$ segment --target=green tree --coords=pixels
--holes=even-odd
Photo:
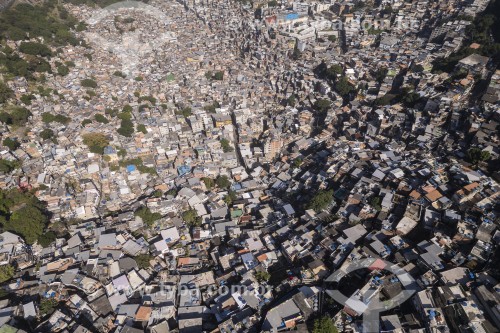
[[[13,171],[21,166],[21,163],[18,161],[11,161],[3,159],[0,159],[0,173],[5,173],[7,174]]]
[[[221,175],[217,177],[215,182],[218,187],[222,189],[226,189],[230,187],[231,185],[231,183],[226,175]]]
[[[7,281],[11,279],[14,275],[14,268],[10,265],[3,265],[1,266],[0,267],[0,283],[6,282]]]
[[[88,146],[89,150],[93,153],[100,154],[102,155],[104,152],[104,148],[109,145],[109,141],[106,135],[101,133],[87,133],[82,136],[83,138],[83,143]]]
[[[485,161],[489,160],[491,156],[490,152],[486,151],[482,151],[480,157],[481,161]]]
[[[55,116],[52,114],[48,112],[44,112],[43,114],[42,112],[42,121],[46,123],[50,123],[55,121]]]
[[[328,38],[329,41],[333,43],[337,41],[337,37],[334,35],[329,35]]]
[[[42,234],[38,237],[38,244],[40,244],[43,248],[47,247],[54,242],[55,242],[56,238],[56,234],[54,232],[50,231],[49,231]]]
[[[97,122],[105,124],[109,123],[109,120],[103,115],[99,113],[97,115],[96,113],[94,117]]]
[[[37,56],[41,56],[43,57],[52,55],[50,48],[43,44],[35,42],[22,42],[19,47],[19,51],[26,54]]]
[[[341,96],[345,96],[347,95],[354,90],[354,86],[348,81],[346,77],[341,77],[335,84],[335,89]]]
[[[126,157],[127,153],[128,152],[124,149],[120,149],[117,151],[117,155],[122,158]]]
[[[44,140],[48,140],[54,138],[54,134],[53,130],[46,128],[41,131],[39,135]]]
[[[175,112],[178,114],[182,115],[186,118],[192,115],[192,109],[189,107],[184,107]]]
[[[9,150],[13,151],[19,148],[20,147],[20,143],[14,138],[15,139],[9,138],[7,138],[3,140],[3,144],[4,146],[9,148]]]
[[[472,164],[476,164],[482,161],[486,161],[486,160],[490,159],[491,155],[488,151],[483,151],[479,148],[473,147],[475,148],[470,148],[467,152],[466,156],[467,158]]]
[[[48,221],[47,216],[39,209],[37,207],[26,205],[14,211],[9,218],[4,224],[4,229],[16,233],[23,237],[28,244],[33,244],[43,232],[43,230]]]
[[[412,67],[413,72],[419,73],[424,71],[424,67],[422,65],[418,64],[417,64],[413,66]]]
[[[227,195],[224,197],[224,201],[228,206],[232,205],[232,204],[237,198],[236,192],[231,190],[229,190]]]
[[[326,71],[327,78],[333,81],[335,81],[337,78],[339,74],[340,76],[343,72],[343,67],[337,64],[335,64],[328,67],[328,69]]]
[[[40,302],[39,310],[42,317],[44,317],[53,313],[58,305],[59,304],[57,300],[53,298],[42,298]]]
[[[203,177],[202,180],[204,183],[207,189],[210,190],[214,187],[215,183],[213,179],[208,177]]]
[[[85,126],[92,123],[92,120],[87,118],[88,119],[84,119],[81,124],[84,128]]]
[[[145,206],[142,206],[136,210],[134,214],[135,216],[139,216],[147,226],[151,227],[154,223],[154,222],[158,220],[163,216],[159,213],[153,213],[149,208]]]
[[[61,114],[54,115],[48,112],[44,112],[42,115],[42,121],[46,123],[58,122],[59,123],[64,124],[68,124],[71,120],[72,119],[68,117]]]
[[[153,105],[155,105],[157,101],[156,98],[150,95],[148,96],[143,96],[139,97],[138,102],[148,101],[149,102]]]
[[[150,267],[151,267],[150,261],[154,258],[149,254],[140,254],[134,257],[139,269],[146,269]]]
[[[418,103],[421,98],[419,94],[413,91],[409,92],[404,91],[406,92],[403,93],[402,100],[403,104],[407,107],[413,107]]]
[[[4,82],[0,81],[0,103],[4,103],[9,99],[15,96],[13,92]]]
[[[326,112],[330,107],[331,106],[331,102],[327,99],[319,99],[315,101],[314,106],[313,104],[314,109],[322,113]]]
[[[218,71],[214,74],[213,78],[214,80],[218,80],[219,81],[223,80],[224,76],[224,72],[222,71]]]
[[[377,69],[373,75],[376,81],[380,83],[384,81],[385,77],[387,76],[388,70],[386,67],[381,67]]]
[[[153,190],[152,195],[157,198],[161,198],[163,196],[163,192],[160,190],[158,189],[154,191]]]
[[[116,117],[118,114],[118,109],[114,108],[115,109],[107,108],[105,110],[105,114],[112,117]]]
[[[380,106],[388,105],[393,101],[395,96],[391,94],[387,94],[379,98],[377,98],[374,102],[374,104]]]
[[[230,142],[226,139],[224,138],[220,140],[220,141],[222,148],[225,153],[234,151],[234,149],[230,144]]]
[[[191,227],[197,226],[201,226],[202,221],[201,217],[198,217],[197,211],[194,209],[190,209],[182,213],[182,217],[186,224]]]
[[[21,96],[20,100],[26,105],[31,105],[31,101],[36,98],[35,97],[33,94],[25,94]]]
[[[256,271],[254,274],[254,276],[259,283],[270,281],[269,280],[271,276],[270,273],[269,273],[265,271]]]
[[[146,128],[144,124],[138,124],[137,127],[137,131],[139,132],[143,132],[141,133],[146,134],[148,133]]]
[[[5,109],[7,110],[0,112],[0,121],[8,125],[19,126],[24,126],[27,122],[30,116],[32,115],[30,111],[23,107],[13,106]]]
[[[313,197],[310,201],[307,208],[315,210],[317,212],[321,211],[329,205],[333,198],[333,190],[319,190]]]
[[[370,204],[375,210],[380,211],[382,209],[381,204],[381,198],[377,196],[371,199]]]
[[[116,71],[112,74],[115,76],[123,78],[126,78],[126,76],[123,72],[119,71]]]
[[[133,135],[134,131],[134,126],[133,122],[129,119],[122,119],[121,122],[120,128],[116,131],[121,135],[126,137],[130,137]]]
[[[84,79],[80,81],[82,87],[91,88],[95,89],[98,86],[96,81],[92,79]]]
[[[293,94],[289,96],[287,100],[287,105],[292,106],[290,107],[294,107],[296,104],[296,99],[294,95]]]
[[[120,113],[116,116],[121,120],[130,120],[132,119],[132,115],[131,112],[128,112],[124,111]]]
[[[332,320],[327,316],[322,316],[324,317],[319,318],[314,321],[313,331],[311,332],[316,333],[338,333],[338,331]]]
[[[303,161],[303,159],[299,157],[293,161],[293,166],[296,168],[300,167],[302,165]]]

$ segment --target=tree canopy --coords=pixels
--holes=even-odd
[[[348,80],[345,76],[342,76],[335,84],[335,89],[340,95],[345,96],[347,95],[355,89],[354,87]]]
[[[90,88],[94,88],[94,90],[98,86],[96,81],[92,79],[84,79],[80,82],[82,86],[83,87]]]
[[[202,220],[200,216],[199,218],[197,211],[194,209],[190,209],[182,213],[182,217],[185,222],[188,226],[200,226],[202,222]]]
[[[0,81],[0,103],[4,103],[10,98],[14,96],[13,91],[2,81]]]
[[[41,131],[39,135],[44,140],[48,140],[53,138],[54,137],[54,133],[53,130],[46,128]]]
[[[20,146],[20,144],[17,139],[13,138],[15,139],[9,138],[7,138],[3,140],[3,145],[8,148],[9,148],[9,150],[13,151],[19,148]]]
[[[221,145],[224,152],[230,152],[234,151],[233,145],[232,147],[230,143],[227,139],[224,138],[220,140]]]
[[[5,111],[0,112],[0,121],[7,125],[20,126],[24,126],[27,122],[29,118],[32,114],[29,110],[23,107],[15,106],[11,106],[3,110]],[[1,91],[0,94],[1,96]]]
[[[58,1],[45,1],[38,5],[33,5],[26,3],[20,3],[0,13],[0,40],[22,41],[17,49],[13,49],[7,46],[0,46],[0,71],[10,75],[26,77],[28,79],[33,79],[36,72],[51,72],[50,64],[43,58],[53,55],[50,46],[57,47],[69,44],[75,46],[85,42],[80,39],[76,38],[71,30],[80,25],[77,19],[71,15],[62,7],[58,6]],[[43,43],[32,41],[40,37],[43,38]]]
[[[137,131],[139,132],[143,132],[141,133],[146,134],[148,133],[145,125],[143,124],[138,124],[137,127]]]
[[[331,104],[330,100],[326,99],[319,99],[315,101],[314,105],[314,109],[320,112],[325,112],[330,108]]]
[[[215,181],[211,178],[207,177],[203,177],[202,180],[203,181],[205,185],[208,190],[212,189],[215,185]]]
[[[218,187],[222,189],[226,189],[230,187],[231,183],[226,175],[221,175],[217,177],[215,182]]]
[[[341,66],[337,64],[334,64],[327,68],[326,73],[328,79],[332,80],[336,80],[338,76],[339,74],[340,76],[343,72],[343,70]]]
[[[3,159],[0,159],[0,173],[9,173],[18,168],[22,165],[21,164],[19,161],[11,161]]]
[[[152,260],[152,256],[149,254],[140,254],[134,257],[139,269],[146,269],[150,267],[151,266],[150,261]]]
[[[491,154],[487,151],[483,151],[479,148],[470,148],[467,152],[466,156],[469,161],[474,164],[476,164],[482,161],[486,161],[491,158]]]
[[[224,197],[224,201],[229,207],[237,198],[236,192],[232,190],[229,190],[227,195]]]
[[[31,192],[23,192],[16,189],[7,190],[0,190],[0,222],[2,223],[4,230],[10,231],[23,237],[28,244],[33,244],[43,232],[44,228],[48,222],[48,217],[45,212],[45,205],[37,199]]]
[[[99,113],[95,114],[94,118],[97,122],[105,124],[109,123],[109,120],[102,114]]]
[[[315,333],[338,333],[338,330],[331,319],[327,316],[322,316],[324,317],[318,318],[314,321],[314,324],[312,332]]]
[[[134,215],[137,216],[141,217],[141,218],[145,224],[149,227],[153,225],[155,221],[159,220],[162,216],[160,213],[153,213],[149,208],[145,206],[141,206],[140,208],[135,211]]]
[[[37,240],[38,240],[38,244],[40,244],[43,248],[47,247],[51,244],[56,240],[56,234],[53,232],[51,230],[40,235]]]
[[[53,313],[58,305],[58,301],[56,299],[52,298],[46,299],[48,298],[42,298],[40,302],[39,310],[42,317]]]
[[[68,117],[61,114],[54,115],[49,112],[44,112],[42,115],[42,121],[46,123],[58,122],[59,123],[63,124],[67,124],[70,122],[71,118]]]
[[[22,42],[19,47],[19,51],[23,53],[36,56],[37,55],[44,57],[50,56],[53,54],[52,53],[49,47],[43,44],[35,42]]]
[[[10,265],[4,265],[0,266],[0,283],[2,283],[11,279],[14,275],[14,268]]]
[[[307,208],[315,210],[317,213],[325,208],[326,208],[333,198],[333,190],[319,190],[313,197],[310,201]]]
[[[120,128],[116,131],[121,135],[127,137],[131,137],[135,131],[133,122],[132,122],[130,113],[126,112],[123,112],[117,116],[120,118],[121,116],[121,121]]]
[[[103,154],[104,152],[104,148],[109,145],[109,141],[106,135],[101,133],[87,133],[82,136],[83,138],[83,143],[88,146],[91,152],[98,154]]]
[[[271,276],[268,272],[262,271],[256,271],[254,274],[254,276],[260,284],[260,282],[265,282],[269,281],[269,280]]]

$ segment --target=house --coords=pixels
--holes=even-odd
[[[395,228],[399,236],[400,235],[406,235],[418,225],[418,222],[410,218],[411,217],[404,216],[398,223]]]
[[[219,128],[227,125],[231,125],[232,124],[232,120],[230,116],[226,114],[214,114],[212,116],[214,123],[215,127]]]
[[[307,263],[309,268],[313,273],[317,280],[322,279],[328,275],[329,271],[327,267],[325,265],[322,260],[318,259],[316,259],[311,262]]]
[[[190,272],[195,270],[201,268],[201,262],[199,258],[193,257],[179,257],[177,260],[177,269],[180,271],[188,271]]]
[[[458,67],[466,70],[474,74],[478,74],[482,76],[485,74],[487,63],[488,65],[489,59],[490,58],[483,56],[474,53],[460,60],[459,61],[457,65]]]
[[[203,306],[193,306],[191,307],[179,307],[178,312],[178,321],[179,333],[198,333],[204,331],[204,323],[208,323],[210,318],[211,311],[207,307]]]
[[[272,333],[287,330],[293,329],[296,325],[304,320],[303,314],[293,299],[290,299],[285,302],[275,307],[268,311],[264,320],[262,327],[262,332],[268,332]]]
[[[343,233],[347,238],[350,241],[354,244],[355,243],[368,233],[364,226],[362,224],[358,224],[354,226],[347,229],[343,230]]]
[[[473,182],[463,187],[454,193],[452,200],[460,204],[465,202],[468,201],[474,197],[474,195],[482,190],[482,185],[478,182]]]
[[[172,244],[176,242],[180,239],[180,236],[177,228],[175,226],[167,229],[165,229],[160,232],[162,238],[166,244]]]

